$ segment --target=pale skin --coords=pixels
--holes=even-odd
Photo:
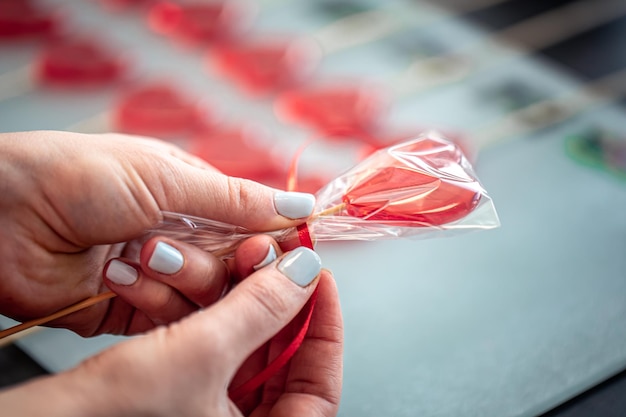
[[[278,213],[273,201],[277,190],[249,181],[226,177],[201,161],[168,144],[153,140],[115,135],[83,135],[61,132],[2,133],[0,137],[0,313],[22,320],[44,316],[78,301],[111,289],[119,296],[51,323],[89,337],[101,333],[142,334],[116,346],[64,373],[43,378],[0,392],[0,409],[11,415],[106,416],[335,416],[341,391],[343,331],[336,287],[329,271],[316,270],[312,279],[298,285],[280,266],[286,250],[265,234],[244,241],[227,263],[189,244],[157,236],[145,242],[129,244],[159,222],[161,209],[219,220],[260,232],[296,226],[307,218],[290,218]],[[230,401],[226,387],[240,384],[265,367],[269,357],[284,349],[294,331],[287,326],[303,307],[316,287],[319,297],[306,338],[291,362],[259,389],[237,402]],[[151,269],[147,264],[158,242],[166,243],[183,254],[183,268],[169,275]],[[120,285],[106,278],[107,267],[113,258],[135,268],[139,278],[130,285]],[[252,267],[265,260],[271,244],[278,258],[257,271]]]

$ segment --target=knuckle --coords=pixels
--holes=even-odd
[[[225,265],[217,260],[211,259],[204,262],[202,266],[202,270],[197,275],[201,280],[190,290],[195,293],[190,295],[196,303],[198,303],[202,306],[208,306],[217,300],[222,294],[227,283],[227,271]]]
[[[245,204],[247,200],[247,194],[242,183],[240,179],[232,177],[228,177],[227,182],[229,202],[231,205],[231,207],[241,207],[245,209]]]
[[[232,177],[227,177],[227,188],[229,208],[233,211],[236,210],[241,213],[247,213],[248,219],[250,219],[249,214],[257,211],[259,204],[259,193],[255,192],[256,189],[251,181],[244,179]]]

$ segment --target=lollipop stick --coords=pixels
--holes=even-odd
[[[65,316],[108,299],[115,297],[115,293],[109,291],[86,299],[45,317],[40,318],[28,321],[1,331],[0,332],[0,339],[17,333],[27,329],[47,323],[51,321]]]
[[[20,331],[19,333],[4,337],[0,341],[0,348],[11,345],[16,341],[20,339],[41,331],[44,328],[37,326],[24,330]]]
[[[345,209],[346,205],[345,203],[341,203],[317,213],[316,213],[312,216],[312,220],[318,219],[319,218],[325,216],[335,215],[335,214],[339,213]]]
[[[45,317],[34,319],[14,326],[4,330],[0,331],[0,340],[4,338],[34,327],[42,325],[51,321],[65,316],[91,306],[108,299],[114,298],[116,294],[110,291],[109,291],[88,298]],[[238,247],[239,243],[237,243],[214,252],[213,255],[219,258],[230,254]]]

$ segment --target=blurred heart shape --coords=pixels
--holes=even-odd
[[[36,65],[36,77],[43,85],[69,88],[96,87],[109,84],[121,80],[126,73],[127,64],[120,54],[114,52],[96,40],[88,38],[65,38],[50,43],[43,51]]]
[[[128,133],[151,136],[167,139],[187,137],[196,131],[204,128],[212,123],[207,110],[198,102],[193,100],[169,84],[163,83],[153,83],[132,88],[124,94],[114,111],[113,122],[115,130]]]
[[[310,128],[330,139],[355,138],[365,140],[377,129],[380,122],[389,107],[389,98],[383,93],[382,89],[370,85],[347,82],[339,84],[322,84],[286,91],[277,98],[275,105],[275,112],[280,119],[286,122]]]

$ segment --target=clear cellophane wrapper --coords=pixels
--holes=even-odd
[[[435,132],[428,132],[410,140],[377,151],[357,165],[329,183],[316,193],[316,207],[308,222],[309,232],[314,242],[346,240],[370,240],[392,239],[404,237],[417,238],[454,234],[463,231],[494,228],[500,225],[493,202],[479,181],[472,167],[459,146]],[[240,242],[258,233],[236,226],[212,220],[164,211],[162,224],[153,232],[187,242],[225,258],[231,256]],[[297,236],[296,228],[265,232],[281,243]]]

